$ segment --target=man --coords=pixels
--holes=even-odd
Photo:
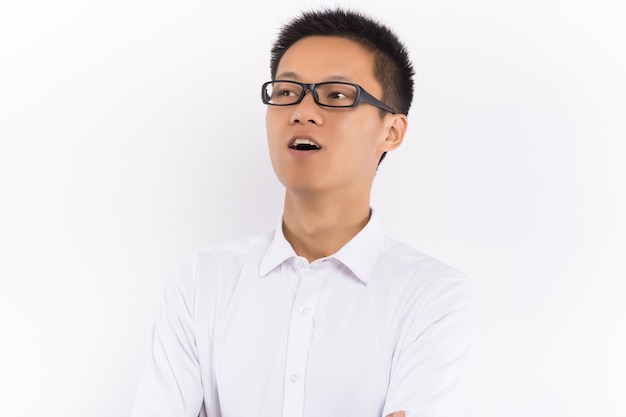
[[[286,190],[282,221],[274,233],[239,240],[197,253],[188,276],[169,285],[153,333],[145,373],[136,398],[132,417],[302,417],[460,416],[463,411],[461,376],[470,338],[469,321],[470,288],[462,274],[445,265],[385,236],[370,206],[370,193],[376,170],[384,155],[401,145],[407,129],[407,115],[413,92],[413,70],[404,47],[386,27],[360,14],[340,9],[305,13],[284,27],[272,50],[271,80],[262,87],[262,100],[267,106],[267,137],[273,169]]]

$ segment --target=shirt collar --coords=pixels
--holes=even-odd
[[[344,265],[361,281],[365,284],[369,281],[371,274],[383,244],[385,237],[384,233],[373,211],[369,220],[365,227],[337,252],[327,258],[333,258],[339,261]],[[287,260],[297,255],[289,243],[284,236],[282,228],[282,218],[261,261],[260,268],[260,277],[267,275],[272,270]]]
[[[279,223],[275,230],[274,235],[261,261],[260,268],[260,277],[263,277],[278,266],[287,260],[297,255],[290,244],[284,236],[282,228],[282,217]]]

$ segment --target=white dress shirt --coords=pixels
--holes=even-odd
[[[131,417],[383,417],[395,411],[405,410],[407,417],[454,417],[463,415],[462,376],[465,359],[471,339],[471,287],[463,274],[403,244],[385,236],[373,214],[368,224],[336,254],[310,263],[295,254],[279,226],[275,232],[239,240],[196,253],[189,274],[168,284],[147,351],[145,370],[135,400]]]

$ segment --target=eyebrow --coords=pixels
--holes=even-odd
[[[293,79],[299,81],[301,78],[296,72],[289,71],[278,74],[275,79]],[[355,82],[351,78],[343,75],[331,75],[324,80],[329,82],[336,81]]]
[[[293,72],[284,72],[280,74],[278,74],[276,75],[276,79],[290,78],[292,79],[299,80],[300,78],[297,73]]]

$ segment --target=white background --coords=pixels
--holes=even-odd
[[[195,248],[275,227],[282,209],[282,189],[272,173],[265,144],[264,108],[259,99],[259,85],[269,78],[269,48],[279,26],[300,10],[322,3],[286,0],[238,2],[68,1],[49,2],[2,0],[0,14],[0,415],[112,417],[127,415],[139,377],[143,352],[164,285]],[[468,417],[626,416],[625,196],[626,34],[623,2],[455,0],[431,1],[358,1],[359,7],[393,27],[408,46],[416,67],[416,93],[406,142],[383,162],[374,186],[373,204],[389,234],[468,273],[476,286],[479,318],[469,377]]]

